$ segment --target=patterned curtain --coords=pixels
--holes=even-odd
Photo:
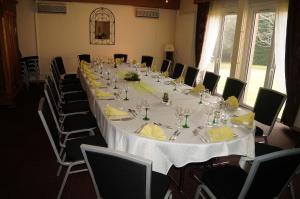
[[[298,111],[300,104],[300,11],[299,13],[300,7],[300,0],[289,0],[288,18],[287,25],[286,48],[285,72],[286,78],[286,83],[287,97],[286,106],[283,113],[282,120],[283,123],[291,127],[292,127]]]
[[[205,2],[203,3],[198,3],[197,18],[196,26],[195,41],[195,62],[197,68],[198,66],[202,50],[203,43],[204,39],[206,25],[209,8],[210,3],[209,2]]]

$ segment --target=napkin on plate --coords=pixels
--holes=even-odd
[[[166,71],[162,73],[162,76],[167,78],[169,75],[168,71]]]
[[[250,112],[250,113],[242,115],[237,117],[233,117],[231,120],[232,123],[239,124],[245,124],[249,127],[247,128],[252,128],[255,114],[252,112]]]
[[[99,99],[112,99],[113,98],[113,94],[105,92],[100,90],[96,90],[95,93],[96,98]]]
[[[239,104],[238,100],[235,96],[232,96],[228,97],[225,101],[229,106],[230,108],[234,109],[238,108]]]
[[[199,83],[196,87],[191,90],[190,93],[199,93],[205,90],[205,86],[203,84]]]
[[[105,87],[102,82],[99,82],[92,79],[90,79],[88,80],[89,84],[90,85],[94,87]]]
[[[104,112],[105,110],[105,115],[109,117],[110,119],[115,118],[119,118],[117,119],[121,118],[126,117],[129,115],[128,112],[120,110],[116,108],[111,106],[112,105],[106,105],[105,109]]]
[[[140,130],[139,135],[141,135],[141,136],[153,139],[160,140],[165,140],[166,138],[166,136],[162,128],[157,125],[150,123],[151,124],[147,124]]]
[[[227,126],[221,126],[223,127],[213,128],[209,129],[208,132],[209,137],[211,142],[216,142],[232,140],[234,136],[234,134],[231,128]]]
[[[159,70],[157,66],[156,65],[152,65],[151,70],[153,72],[159,72]]]
[[[179,77],[174,81],[177,83],[183,83],[184,82],[184,78],[185,77],[181,76]]]
[[[141,63],[140,67],[142,68],[146,68],[146,63]]]

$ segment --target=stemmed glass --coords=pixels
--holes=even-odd
[[[145,118],[144,116],[143,120],[147,120],[146,121],[151,119],[148,117],[148,110],[150,109],[150,105],[147,100],[143,100],[142,102],[142,106],[145,110]]]
[[[200,99],[199,104],[203,104],[203,99],[204,91],[202,91],[199,93]]]
[[[161,73],[160,72],[157,76],[157,82],[160,82],[161,77]]]
[[[175,80],[173,83],[174,86],[173,91],[176,91],[177,89],[177,82]]]
[[[118,76],[114,75],[113,79],[112,79],[114,84],[113,89],[118,89],[117,84],[117,77]]]
[[[188,118],[191,114],[191,109],[189,108],[185,108],[184,110],[185,124],[181,127],[185,128],[189,128],[188,122]]]
[[[214,124],[213,123],[211,118],[213,114],[214,108],[213,104],[209,103],[205,106],[205,112],[207,116],[207,120],[206,124],[209,128],[210,127]]]
[[[124,99],[125,101],[129,100],[128,95],[128,86],[126,86],[128,85],[124,86],[125,98]]]
[[[176,106],[175,118],[176,116],[176,123],[178,131],[182,126],[182,124],[184,117],[184,112],[183,108],[178,106],[177,108]]]
[[[142,103],[137,103],[135,106],[135,111],[138,117],[140,118],[140,116],[142,109]]]

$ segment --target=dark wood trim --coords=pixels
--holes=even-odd
[[[180,5],[180,0],[168,0],[168,3],[165,2],[165,0],[122,0],[49,0],[47,1],[66,2],[73,2],[92,3],[100,3],[113,4],[126,5],[130,5],[138,7],[148,7],[155,8],[174,9],[179,9]]]
[[[194,0],[194,3],[197,4],[201,3],[210,2],[210,0]]]

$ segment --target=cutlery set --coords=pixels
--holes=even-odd
[[[179,130],[176,130],[169,139],[171,141],[175,141],[177,138],[181,133]]]

